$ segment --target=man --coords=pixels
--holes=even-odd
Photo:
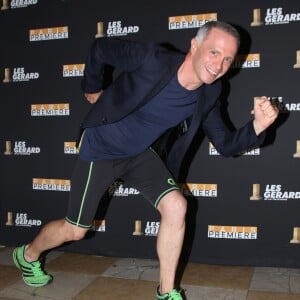
[[[180,165],[189,146],[200,125],[218,151],[225,156],[231,156],[260,144],[263,140],[263,133],[274,121],[278,114],[277,109],[273,107],[266,97],[259,97],[254,103],[254,118],[243,127],[233,132],[229,131],[223,122],[217,102],[221,92],[221,83],[218,79],[228,71],[239,48],[239,36],[236,30],[229,24],[213,20],[200,28],[196,37],[191,40],[191,46],[187,56],[171,52],[152,43],[145,44],[108,38],[96,39],[86,60],[85,73],[82,85],[86,98],[93,106],[83,123],[84,133],[81,140],[79,157],[72,179],[72,188],[67,215],[64,220],[56,220],[45,225],[33,242],[15,249],[13,257],[16,265],[21,269],[25,283],[35,286],[41,286],[50,283],[53,277],[47,274],[40,265],[39,258],[42,252],[60,245],[65,242],[82,239],[91,226],[100,198],[115,179],[121,178],[137,188],[141,193],[160,213],[161,219],[157,242],[157,252],[160,264],[160,280],[156,298],[182,300],[181,290],[174,287],[174,280],[184,237],[187,203],[175,182],[179,175]],[[189,128],[175,142],[167,158],[167,168],[151,146],[163,133],[184,121],[188,120]],[[104,70],[105,65],[111,65],[122,72],[107,89],[103,90]]]

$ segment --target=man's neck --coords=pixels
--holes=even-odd
[[[191,54],[189,53],[188,52],[185,59],[179,68],[177,74],[179,83],[186,89],[189,90],[194,90],[200,87],[203,83],[196,77],[192,64]]]

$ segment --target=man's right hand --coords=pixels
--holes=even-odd
[[[102,90],[96,93],[85,93],[84,95],[88,102],[90,102],[92,104],[96,103],[103,91]]]

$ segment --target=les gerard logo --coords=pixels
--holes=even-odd
[[[125,187],[122,181],[116,181],[109,187],[108,191],[109,195],[114,196],[122,196],[137,195],[141,193],[136,189],[132,187]]]
[[[294,190],[295,191],[290,191],[283,188],[282,184],[266,184],[265,188],[263,189],[262,190],[262,195],[261,192],[261,185],[258,183],[254,183],[253,186],[252,194],[250,198],[250,200],[265,200],[282,201],[286,201],[290,199],[300,199],[300,191]]]
[[[267,8],[266,13],[265,11],[264,23],[262,20],[261,9],[256,7],[253,11],[253,21],[251,22],[251,26],[260,26],[264,24],[267,25],[277,25],[288,24],[292,22],[295,22],[300,21],[300,12],[284,13],[284,9],[282,7],[278,7],[274,8],[275,7],[271,8]]]
[[[160,222],[152,221],[147,221],[146,223],[144,233],[142,230],[142,221],[140,220],[136,220],[135,223],[135,229],[133,233],[131,233],[135,236],[143,236],[141,235],[150,236],[157,236],[159,230],[160,224]]]
[[[36,5],[38,2],[38,0],[11,0],[9,6],[9,1],[7,0],[3,0],[3,4],[1,8],[1,10],[6,10],[10,8],[14,9],[15,8],[24,8],[32,5]]]
[[[39,154],[41,151],[40,147],[28,147],[26,143],[26,141],[17,141],[13,142],[13,146],[14,145],[12,148],[12,141],[5,141],[5,150],[4,154],[7,155],[13,155],[11,154],[18,155],[24,155]]]
[[[12,212],[8,212],[7,215],[7,221],[5,225],[8,226],[12,226],[29,227],[36,226],[40,227],[42,225],[42,221],[41,220],[29,218],[27,213],[21,213],[19,212],[15,214],[15,219],[13,218],[13,214]]]
[[[13,74],[11,79],[11,75],[10,68],[5,68],[4,71],[4,76],[3,83],[8,83],[12,81],[15,82],[19,82],[26,81],[35,80],[39,78],[39,73],[37,72],[25,72],[25,68],[23,67],[17,67],[13,68]]]

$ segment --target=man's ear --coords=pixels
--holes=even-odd
[[[194,37],[191,41],[191,46],[190,50],[193,55],[196,51],[198,46],[198,43],[196,39]]]

